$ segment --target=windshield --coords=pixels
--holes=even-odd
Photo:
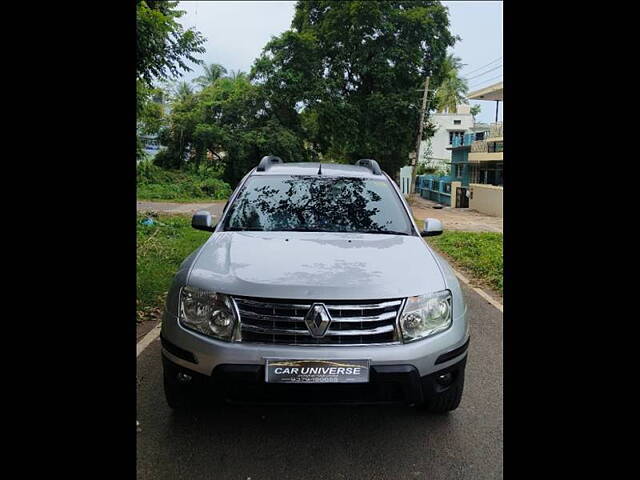
[[[334,232],[379,233],[407,235],[411,234],[411,224],[398,196],[386,179],[374,179],[310,176],[251,176],[231,206],[223,229],[230,231],[311,231]]]

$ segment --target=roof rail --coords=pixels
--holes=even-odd
[[[364,167],[370,169],[374,175],[380,175],[383,173],[382,172],[379,165],[377,161],[372,159],[361,159],[357,161],[355,165]]]
[[[276,163],[284,163],[282,159],[279,157],[271,155],[267,155],[269,156],[264,156],[259,163],[256,170],[260,172],[265,171],[273,164]]]

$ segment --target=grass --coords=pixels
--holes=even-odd
[[[139,163],[137,170],[137,200],[149,200],[194,203],[221,200],[226,200],[230,195],[232,191],[229,185],[219,178],[220,173],[210,170],[202,169],[198,172],[190,171],[166,170],[155,165],[149,161]]]
[[[442,235],[427,238],[428,243],[436,249],[445,254],[452,260],[455,265],[460,267],[476,279],[502,294],[503,290],[503,235],[499,233],[487,233],[452,231],[445,231]]]
[[[206,241],[210,233],[196,230],[191,227],[191,218],[180,216],[159,216],[153,218],[157,223],[152,226],[145,226],[139,222],[147,217],[138,215],[137,228],[137,316],[139,320],[159,318],[173,276],[177,271],[183,259]]]

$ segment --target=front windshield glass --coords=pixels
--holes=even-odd
[[[230,231],[303,231],[378,233],[411,235],[411,224],[398,196],[386,179],[374,179],[312,176],[273,176],[251,176],[231,206],[223,229]]]

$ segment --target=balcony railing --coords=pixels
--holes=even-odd
[[[481,141],[476,141],[472,143],[471,148],[471,153],[494,153],[503,151],[503,141],[489,141],[483,140]]]
[[[464,134],[464,136],[455,136],[452,141],[452,147],[469,146],[474,142],[476,133],[471,133],[469,134]]]
[[[503,122],[496,122],[498,123],[494,123],[490,124],[490,130],[488,136],[490,138],[504,137],[503,136]]]

